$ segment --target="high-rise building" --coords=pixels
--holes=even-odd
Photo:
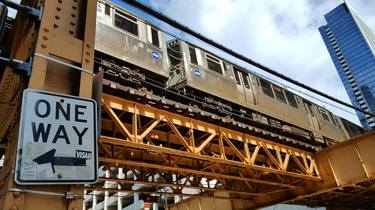
[[[375,113],[375,35],[346,2],[344,2],[328,13],[324,17],[328,25],[321,26],[319,30],[333,62],[341,79],[353,105],[369,112]],[[375,129],[375,118],[357,111],[360,122],[365,129]]]

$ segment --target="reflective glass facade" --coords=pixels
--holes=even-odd
[[[369,28],[347,4],[343,3],[324,16],[326,20],[327,24],[319,28],[320,33],[328,50],[332,60],[348,94],[353,105],[368,111],[375,113],[375,37],[373,33]],[[366,129],[375,129],[375,118],[357,111],[362,126]]]

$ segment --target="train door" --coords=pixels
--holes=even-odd
[[[311,103],[304,100],[303,99],[303,104],[307,113],[308,113],[308,119],[309,123],[314,130],[316,130],[320,131],[321,129],[320,125],[315,112],[314,111]]]
[[[177,39],[173,39],[173,40],[167,42],[166,47],[167,45],[167,53],[170,67],[169,68],[169,76],[168,87],[173,87],[177,89],[181,88],[185,85],[186,79],[185,65],[183,51],[182,47],[182,43],[178,40]]]
[[[255,103],[253,91],[251,83],[250,84],[249,74],[244,72],[239,72],[241,76],[243,87],[245,95],[245,98],[246,102],[250,104],[254,104]]]
[[[246,103],[247,101],[248,96],[247,95],[245,91],[245,87],[244,86],[246,85],[243,85],[244,83],[242,79],[242,74],[241,69],[240,71],[237,67],[233,66],[233,71],[235,78],[237,89],[241,94],[244,97],[240,97],[240,101],[241,100]]]

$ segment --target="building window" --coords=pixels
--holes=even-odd
[[[221,74],[222,74],[222,69],[220,60],[208,54],[206,54],[208,67],[209,69]]]
[[[195,48],[191,47],[189,47],[190,59],[191,63],[192,63],[196,65],[198,65],[197,61],[197,57],[196,53]]]
[[[298,105],[296,100],[294,94],[286,90],[284,90],[287,100],[289,104],[290,105],[296,108],[298,108]]]
[[[242,76],[244,83],[245,87],[249,89],[250,87],[250,85],[248,79],[248,74],[244,72],[242,72]]]
[[[267,81],[261,78],[259,78],[262,89],[264,94],[269,96],[273,98],[274,98],[274,94],[272,90],[272,88],[270,82]]]
[[[284,93],[282,89],[283,88],[281,88],[277,86],[273,85],[273,89],[277,100],[278,99],[280,101],[284,103],[287,103]]]
[[[234,66],[233,65],[233,70],[235,78],[237,84],[240,85],[241,84],[239,74],[240,70],[238,69]]]
[[[119,28],[132,34],[138,36],[138,27],[137,20],[136,18],[124,13],[120,11],[116,10],[116,12],[114,18],[114,25]]]

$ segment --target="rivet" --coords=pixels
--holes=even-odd
[[[48,40],[48,37],[44,36],[42,37],[44,40]]]
[[[12,210],[18,210],[18,206],[14,205],[9,209]]]
[[[42,49],[43,48],[46,48],[48,46],[44,44],[41,44]]]
[[[49,29],[47,28],[42,29],[44,30],[44,32],[48,33],[49,31]]]
[[[87,63],[89,63],[89,59],[86,58],[85,61]]]
[[[78,208],[77,207],[73,207],[72,210],[78,210]]]
[[[20,196],[21,192],[13,192],[13,196],[16,197]]]

